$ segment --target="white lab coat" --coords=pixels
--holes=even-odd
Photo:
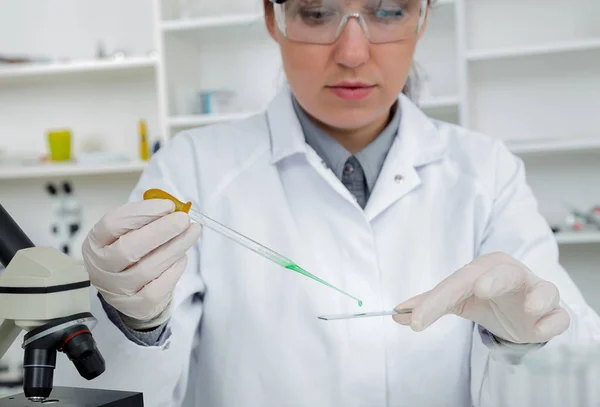
[[[135,346],[108,320],[97,298],[93,297],[93,311],[100,323],[93,333],[107,361],[107,372],[91,383],[80,380],[72,366],[60,357],[56,384],[143,391],[147,406],[180,406],[187,390],[191,405],[215,407],[246,406],[302,407],[313,406],[375,407],[394,406],[487,406],[495,400],[494,367],[502,363],[491,358],[492,350],[472,322],[453,316],[444,317],[421,334],[394,323],[390,317],[331,322],[318,320],[317,315],[387,309],[429,289],[480,254],[504,250],[528,265],[536,274],[557,284],[574,320],[569,331],[547,345],[547,352],[562,342],[590,340],[597,319],[557,260],[557,245],[544,219],[538,214],[534,197],[525,182],[523,165],[500,142],[452,125],[432,121],[404,96],[400,97],[403,121],[364,212],[315,152],[306,144],[287,89],[275,98],[266,113],[241,121],[192,130],[179,135],[150,161],[130,199],[139,200],[146,189],[159,187],[193,203],[196,209],[289,257],[313,273],[364,300],[364,307],[308,278],[281,268],[206,228],[197,246],[190,250],[188,268],[177,286],[171,323],[172,336],[164,347]],[[196,294],[206,292],[202,302]]]

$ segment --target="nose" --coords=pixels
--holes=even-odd
[[[340,35],[335,44],[334,59],[337,64],[350,68],[357,68],[369,61],[370,53],[369,47],[370,43],[357,18],[350,18]]]

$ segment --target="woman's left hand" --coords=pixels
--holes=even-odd
[[[422,331],[444,315],[453,314],[473,321],[486,329],[497,337],[513,343],[543,343],[562,333],[569,327],[570,318],[567,312],[559,305],[560,299],[559,291],[555,285],[538,277],[520,262],[503,253],[493,253],[479,257],[447,278],[430,291],[419,295],[397,306],[395,310],[413,309],[412,314],[400,314],[394,316],[394,320],[403,325],[410,325],[414,331]]]

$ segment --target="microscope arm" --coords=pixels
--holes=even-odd
[[[27,248],[34,247],[33,243],[16,223],[4,208],[0,204],[0,264],[7,266],[11,261],[19,250]],[[8,319],[0,319],[0,357],[1,359],[19,335],[21,328],[15,325],[15,321]]]
[[[0,320],[0,360],[8,350],[12,344],[17,338],[20,332],[21,332],[21,328],[15,325],[14,321],[10,320]]]

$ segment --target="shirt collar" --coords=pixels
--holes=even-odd
[[[399,128],[395,143],[399,143],[402,151],[401,155],[405,164],[417,167],[438,160],[446,150],[446,145],[434,122],[428,117],[405,95],[401,94],[398,100],[402,118],[399,124]],[[287,85],[270,103],[266,113],[271,141],[271,162],[274,164],[295,154],[307,154],[307,145],[301,124],[293,106],[291,89]]]
[[[295,97],[292,96],[292,103],[296,114],[303,130],[306,141],[325,162],[328,167],[332,169],[336,176],[341,180],[345,163],[352,155],[349,151],[344,148],[340,143],[318,127],[308,116],[299,104]],[[392,119],[381,133],[368,145],[362,150],[354,155],[363,169],[369,191],[372,191],[390,148],[397,134],[401,119],[401,115],[399,105],[395,105]]]
[[[368,145],[362,150],[355,155],[362,167],[366,178],[369,191],[372,191],[383,166],[389,151],[398,133],[401,121],[401,109],[398,101],[394,107],[394,112],[391,120],[381,133]]]

